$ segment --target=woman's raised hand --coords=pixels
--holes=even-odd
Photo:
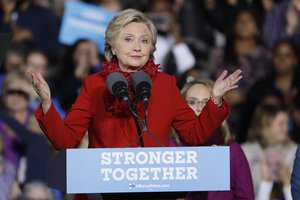
[[[242,79],[242,74],[241,76],[242,71],[239,69],[237,70],[228,76],[227,77],[228,71],[226,70],[224,70],[220,76],[219,76],[215,82],[212,93],[213,91],[214,98],[221,100],[228,92],[238,87],[237,83]]]
[[[32,84],[35,91],[38,95],[41,101],[42,105],[43,112],[45,113],[50,109],[51,103],[51,94],[50,89],[47,83],[43,77],[42,77],[41,73],[37,71],[32,68],[30,68],[27,70],[27,74]]]

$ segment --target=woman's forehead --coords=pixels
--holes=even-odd
[[[208,87],[202,84],[196,84],[192,86],[191,86],[189,90],[187,92],[187,97],[205,98],[208,98],[210,95],[210,90],[207,88]]]
[[[145,23],[136,22],[132,22],[124,26],[119,35],[124,35],[128,34],[133,35],[145,36],[152,37],[151,32]]]
[[[27,86],[31,84],[27,81],[28,80],[20,79],[17,78],[9,82],[9,85],[8,83],[7,88],[22,88]]]

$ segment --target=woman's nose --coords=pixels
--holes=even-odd
[[[140,51],[141,49],[140,45],[138,41],[135,41],[133,45],[133,50],[136,51]]]
[[[197,104],[197,108],[196,108],[198,113],[202,113],[201,112],[204,106],[200,103]]]

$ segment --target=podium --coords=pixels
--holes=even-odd
[[[68,194],[98,194],[111,197],[118,195],[118,199],[122,199],[121,196],[130,196],[129,200],[140,195],[145,199],[145,195],[150,198],[152,196],[162,198],[162,196],[184,196],[186,192],[195,191],[219,191],[230,190],[230,170],[229,147],[219,146],[211,146],[209,147],[189,147],[147,148],[112,148],[68,149],[60,151],[50,163],[48,173],[48,183],[49,187],[58,189]]]

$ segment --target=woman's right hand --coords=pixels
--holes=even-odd
[[[290,186],[291,177],[291,173],[288,166],[282,161],[279,164],[278,169],[279,177],[284,186]]]
[[[41,101],[44,114],[50,109],[51,103],[51,94],[50,89],[47,83],[43,77],[42,77],[41,73],[31,68],[30,67],[27,71],[27,73],[35,91],[38,95]]]
[[[270,175],[270,171],[267,161],[265,154],[261,159],[260,164],[260,169],[261,179],[265,181],[267,181],[267,182],[272,180],[272,177]]]

